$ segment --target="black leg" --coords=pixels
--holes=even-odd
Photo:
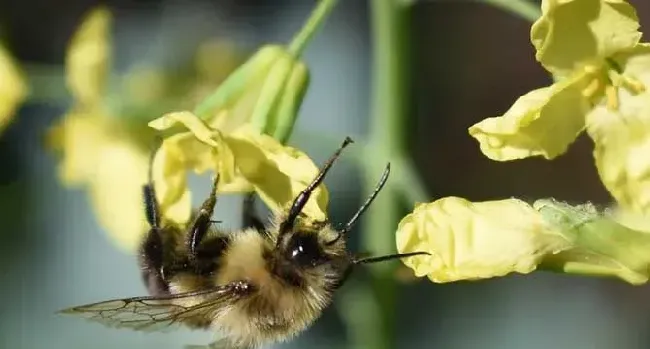
[[[165,274],[163,269],[164,257],[163,246],[161,232],[161,218],[159,206],[157,199],[151,171],[154,157],[156,152],[153,150],[149,162],[149,168],[148,181],[143,187],[143,195],[145,207],[145,215],[150,228],[140,249],[140,264],[142,271],[142,276],[145,284],[151,295],[163,295],[168,293],[168,286],[165,280]]]
[[[265,232],[266,228],[264,224],[255,213],[255,192],[246,194],[243,203],[242,215],[243,213],[242,222],[243,228],[247,228],[251,227],[261,232]]]
[[[220,175],[216,174],[213,183],[211,192],[208,198],[202,204],[192,224],[189,229],[186,244],[190,259],[196,260],[198,247],[206,234],[210,226],[214,222],[211,220],[217,200],[216,195],[217,187]]]
[[[157,200],[153,179],[152,171],[154,158],[157,150],[153,150],[150,155],[148,170],[148,179],[147,183],[143,187],[143,192],[145,207],[146,218],[151,228],[156,230],[160,229],[161,219],[159,204]]]

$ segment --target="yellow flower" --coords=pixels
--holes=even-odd
[[[62,157],[58,170],[60,179],[65,185],[86,190],[99,224],[119,247],[128,251],[134,251],[147,229],[141,188],[148,180],[149,159],[154,145],[155,131],[145,125],[150,119],[147,115],[174,104],[177,108],[184,96],[175,79],[175,90],[168,89],[168,77],[160,71],[136,65],[135,74],[128,75],[121,81],[123,89],[120,93],[109,95],[107,81],[111,66],[111,14],[105,7],[99,7],[89,13],[71,40],[66,57],[66,70],[68,87],[75,101],[65,116],[48,132],[49,148]],[[161,214],[175,216],[175,208],[162,203]],[[107,102],[109,98],[119,101],[119,109]],[[177,199],[176,204],[183,203],[189,204],[189,197]],[[183,87],[191,90],[192,84],[186,83]],[[216,73],[210,77],[217,80]]]
[[[88,114],[84,112],[79,113],[72,110],[56,125],[49,132],[49,145],[52,150],[60,154],[63,158],[58,170],[60,178],[65,185],[88,190],[89,197],[99,223],[109,234],[119,247],[132,251],[139,242],[141,235],[147,228],[142,205],[142,185],[147,181],[148,161],[148,154],[145,148],[141,148],[125,131],[121,125],[114,119],[102,114]]]
[[[535,156],[553,159],[563,153],[585,128],[594,141],[596,164],[603,182],[615,198],[633,210],[650,210],[650,160],[641,155],[646,150],[649,128],[650,93],[645,90],[650,84],[650,45],[639,42],[641,35],[637,16],[633,7],[623,0],[571,0],[559,1],[543,0],[542,5],[543,16],[531,26],[531,39],[537,51],[536,58],[558,80],[550,86],[535,90],[519,98],[503,116],[488,118],[470,127],[469,132],[479,143],[482,152],[492,160],[507,161]]]
[[[68,86],[74,98],[74,104],[65,116],[48,133],[49,147],[63,158],[59,166],[59,176],[65,185],[86,189],[99,223],[119,246],[132,251],[138,243],[141,236],[147,229],[141,198],[142,186],[147,181],[148,161],[147,149],[138,143],[119,120],[109,115],[103,101],[107,76],[110,66],[110,30],[111,14],[106,8],[100,7],[89,13],[71,40],[66,59],[66,69]]]
[[[397,236],[397,248],[399,253],[423,251],[432,254],[405,258],[404,263],[415,271],[416,276],[426,276],[434,282],[442,283],[463,280],[480,279],[501,276],[514,272],[527,274],[534,271],[545,255],[565,248],[565,240],[560,234],[545,223],[541,215],[525,202],[514,199],[473,203],[459,197],[446,197],[431,203],[417,205],[412,213],[403,218],[398,227]]]
[[[110,69],[111,50],[110,31],[112,16],[108,9],[103,7],[98,7],[89,13],[72,38],[66,56],[66,70],[68,87],[78,104],[84,107],[94,108],[99,105],[104,94],[107,76]]]
[[[458,197],[446,197],[431,203],[419,205],[399,223],[397,235],[397,246],[400,253],[424,251],[432,254],[410,257],[403,260],[405,265],[413,270],[418,277],[427,276],[431,281],[439,283],[500,277],[512,273],[526,274],[538,269],[574,274],[618,278],[634,285],[646,283],[650,276],[650,233],[622,223],[620,215],[614,216],[607,212],[599,212],[591,203],[574,206],[551,199],[540,199],[531,205],[516,199],[489,201],[474,203]]]
[[[19,70],[10,54],[4,47],[0,45],[0,135],[12,120],[17,108],[24,100],[27,97],[28,91],[27,85],[22,74]]]
[[[596,107],[587,117],[587,132],[594,142],[594,155],[599,174],[602,181],[612,195],[623,208],[631,211],[650,214],[650,159],[648,155],[650,151],[650,93],[634,94],[622,89],[619,93],[620,107],[616,110],[611,110],[603,106]],[[626,56],[616,57],[617,61],[625,61],[624,75],[634,76],[645,85],[650,86],[650,45],[640,45]]]
[[[180,123],[189,130],[172,135],[164,140],[154,159],[153,174],[161,202],[172,208],[166,217],[178,223],[188,222],[191,209],[188,199],[190,195],[186,180],[186,171],[191,170],[198,174],[211,170],[220,174],[218,192],[248,192],[254,190],[272,211],[280,212],[288,207],[296,196],[311,182],[319,170],[305,153],[291,147],[284,146],[271,136],[264,134],[248,123],[243,123],[229,132],[213,128],[190,112],[178,112],[168,114],[151,122],[150,126],[158,130],[167,130]],[[302,212],[314,220],[324,220],[326,216],[328,194],[324,186],[320,186],[314,193]]]
[[[290,135],[309,82],[309,72],[304,62],[280,45],[266,45],[261,48],[227,78],[222,85],[198,105],[192,113],[188,111],[171,113],[151,122],[150,126],[160,131],[166,130],[178,124],[185,126],[190,131],[175,134],[165,139],[154,159],[153,174],[162,203],[171,207],[166,218],[179,224],[186,223],[192,213],[189,204],[190,193],[185,180],[188,169],[198,174],[211,170],[220,174],[218,193],[248,192],[255,191],[271,210],[280,212],[308,185],[319,170],[304,153],[283,144]],[[322,185],[302,211],[315,220],[325,220],[328,194]]]
[[[634,8],[624,0],[543,0],[541,5],[542,15],[532,26],[530,36],[536,51],[536,59],[550,72],[557,76],[565,76],[572,75],[576,69],[582,69],[587,65],[601,66],[607,58],[618,52],[633,48],[639,41],[642,33],[638,31],[640,25]]]

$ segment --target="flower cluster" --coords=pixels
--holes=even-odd
[[[187,97],[177,95],[179,90],[185,90],[188,97],[211,86],[215,88],[234,66],[235,60],[223,61],[231,67],[224,67],[218,72],[207,72],[199,66],[200,84],[189,84],[170,74],[166,74],[158,68],[138,66],[132,73],[118,79],[117,84],[120,88],[110,88],[117,83],[111,73],[112,48],[111,41],[112,15],[108,8],[98,7],[88,14],[71,40],[66,57],[66,82],[74,101],[66,114],[52,126],[47,135],[49,148],[61,158],[58,168],[59,177],[66,186],[85,189],[100,225],[119,246],[127,250],[134,250],[147,228],[142,203],[142,185],[147,182],[150,154],[154,150],[155,130],[146,126],[152,115],[160,115],[159,108],[166,108],[170,105],[185,106]],[[198,56],[196,61],[206,60],[206,54],[212,57],[235,57],[226,51],[214,52],[214,42],[209,42]],[[163,205],[163,213],[173,209]],[[232,49],[225,45],[217,46]]]
[[[191,194],[186,182],[189,172],[200,174],[211,171],[220,175],[218,193],[256,192],[269,208],[275,211],[283,210],[318,173],[318,167],[302,152],[284,144],[290,135],[309,82],[309,71],[298,53],[310,35],[299,35],[300,39],[289,47],[278,45],[265,45],[238,67],[231,46],[212,42],[200,48],[195,62],[199,77],[193,77],[189,93],[179,94],[178,85],[188,84],[153,69],[140,67],[120,81],[121,93],[114,95],[110,88],[115,82],[111,73],[111,13],[102,6],[89,13],[72,39],[66,56],[66,70],[68,87],[74,98],[72,108],[48,133],[49,147],[63,158],[59,166],[59,174],[64,185],[86,188],[100,224],[121,247],[133,252],[147,228],[141,194],[143,185],[151,178],[154,182],[162,217],[169,224],[186,224],[192,213]],[[323,185],[316,190],[302,212],[320,222],[325,219],[329,193]],[[156,138],[163,138],[158,148],[154,148]],[[315,27],[313,23],[307,28],[310,34]]]
[[[484,155],[496,161],[507,161],[536,156],[552,159],[564,153],[577,136],[585,130],[594,142],[594,158],[602,182],[616,200],[620,211],[636,216],[650,214],[650,90],[650,44],[641,42],[638,19],[634,8],[624,0],[570,0],[562,1],[542,0],[542,15],[532,26],[530,34],[537,60],[554,78],[554,84],[530,92],[519,98],[504,115],[486,119],[470,127],[469,134],[477,140]],[[598,212],[589,206],[574,207],[553,201],[540,201],[532,206],[515,199],[474,203],[458,198],[444,198],[430,204],[420,205],[402,221],[397,234],[398,251],[405,253],[423,249],[433,255],[413,257],[404,262],[421,276],[426,275],[433,281],[442,282],[498,276],[513,272],[527,273],[539,267],[577,273],[617,276],[631,283],[647,282],[650,259],[643,257],[648,254],[647,235],[618,223],[620,217]],[[645,253],[632,254],[640,248],[646,248]]]

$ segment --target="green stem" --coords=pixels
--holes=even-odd
[[[306,45],[317,30],[327,17],[339,0],[321,0],[310,16],[300,32],[295,35],[289,46],[288,50],[297,57],[301,55]]]
[[[540,6],[531,2],[527,0],[476,0],[482,2],[512,13],[520,17],[529,21],[534,22],[541,16]]]
[[[374,59],[372,74],[373,80],[372,105],[368,143],[366,150],[366,179],[365,190],[367,195],[373,191],[384,164],[372,159],[385,159],[385,161],[404,158],[406,153],[408,105],[405,98],[408,94],[408,40],[409,36],[407,31],[408,9],[400,6],[398,0],[380,0],[371,2],[373,34]],[[371,214],[367,215],[367,228],[364,235],[364,247],[378,253],[393,251],[395,247],[394,232],[399,214],[395,180],[389,181],[387,188],[376,201]],[[387,234],[377,234],[383,231]],[[394,171],[399,172],[398,167]]]
[[[406,130],[408,83],[407,78],[408,66],[408,7],[404,7],[399,0],[375,0],[370,2],[373,48],[372,86],[373,90],[368,142],[364,150],[362,169],[365,195],[369,195],[374,190],[385,163],[394,159],[402,159],[406,153]],[[385,349],[394,348],[396,344],[395,337],[396,284],[393,278],[397,261],[369,266],[371,282],[358,284],[353,294],[363,294],[365,302],[345,302],[349,305],[342,314],[351,331],[351,338],[353,348],[368,348]],[[363,230],[361,238],[362,251],[374,254],[386,254],[395,252],[395,231],[401,215],[400,207],[401,195],[397,182],[394,177],[386,185],[363,218]],[[400,172],[395,165],[393,172]]]
[[[30,91],[27,103],[37,103],[60,104],[68,102],[71,97],[66,87],[66,83],[65,70],[63,66],[53,65],[48,65],[29,63],[22,63],[21,67],[24,73],[29,86]]]

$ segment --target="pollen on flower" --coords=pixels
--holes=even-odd
[[[583,90],[582,93],[583,97],[587,99],[591,100],[596,96],[598,92],[602,87],[602,85],[599,79],[595,78],[596,79],[591,80]]]
[[[646,88],[644,84],[639,80],[633,77],[629,76],[621,76],[621,80],[620,82],[621,86],[627,89],[631,94],[636,95],[640,94],[646,91]]]
[[[618,90],[616,86],[612,85],[607,85],[605,89],[606,101],[607,108],[612,111],[616,111],[618,109],[619,105]]]

